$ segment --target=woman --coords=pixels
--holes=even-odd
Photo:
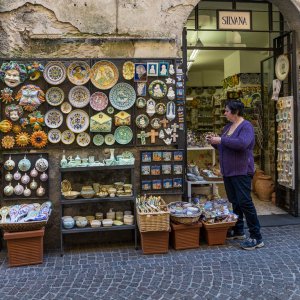
[[[255,138],[254,129],[251,123],[243,118],[244,104],[237,100],[226,102],[224,115],[230,123],[225,126],[222,132],[221,137],[217,136],[209,136],[207,139],[210,144],[219,150],[220,166],[224,181],[225,189],[229,200],[232,204],[234,213],[238,216],[238,220],[229,237],[231,239],[245,239],[243,217],[244,215],[249,229],[250,237],[241,243],[242,248],[248,250],[252,250],[263,247],[264,245],[260,231],[260,226],[256,211],[251,196],[251,182],[254,172],[254,165],[253,150],[255,143]]]

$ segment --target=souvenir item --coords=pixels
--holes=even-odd
[[[6,133],[10,131],[13,127],[13,126],[11,122],[11,121],[8,120],[4,120],[0,122],[0,131]]]
[[[47,160],[46,159],[41,157],[42,158],[40,158],[36,161],[35,166],[36,170],[40,172],[45,172],[48,168],[49,164]]]
[[[36,181],[35,182],[34,178],[30,184],[30,189],[34,190],[37,189],[38,185]]]
[[[9,182],[10,181],[12,181],[13,177],[13,176],[9,171],[5,176],[5,180]]]
[[[68,115],[66,119],[66,123],[68,128],[73,132],[75,133],[79,133],[84,131],[88,129],[89,125],[89,116],[85,111],[77,109],[78,110],[71,111]]]
[[[158,76],[158,63],[152,62],[148,62],[147,65],[147,75],[150,76]]]
[[[61,88],[57,87],[51,87],[51,88],[47,90],[45,97],[46,97],[46,101],[51,105],[53,106],[57,106],[61,104],[64,100],[64,92]]]
[[[164,115],[166,112],[166,107],[164,103],[159,103],[157,104],[156,104],[155,108],[155,112],[160,115]]]
[[[171,169],[172,171],[171,166],[172,165],[162,165],[162,174],[166,175],[171,174]]]
[[[165,138],[165,134],[163,130],[161,129],[159,132],[159,137],[160,139],[164,139]]]
[[[32,126],[34,131],[37,131],[42,129],[42,126],[45,126],[44,119],[44,115],[39,111],[34,111],[28,115],[30,125]]]
[[[80,133],[79,133],[76,138],[76,141],[79,146],[84,147],[88,146],[90,143],[91,138],[90,137],[88,133],[84,132]]]
[[[114,134],[115,140],[118,143],[123,145],[126,144],[130,143],[133,137],[133,133],[130,127],[126,126],[121,126],[116,129]]]
[[[90,98],[90,105],[93,109],[97,111],[101,111],[105,109],[107,107],[108,103],[108,98],[105,93],[101,92],[96,92],[92,94]]]
[[[119,73],[117,68],[112,62],[103,60],[94,64],[91,70],[90,75],[91,81],[95,87],[102,90],[106,90],[112,88],[117,82],[119,77]]]
[[[166,145],[170,145],[172,141],[172,139],[171,138],[167,138],[162,140],[164,141]]]
[[[151,82],[148,88],[148,91],[151,97],[155,99],[160,99],[164,97],[167,93],[167,87],[165,83],[163,81],[159,80],[155,80]]]
[[[147,113],[150,117],[155,114],[155,104],[156,104],[154,100],[150,98],[147,102],[146,113],[147,111]]]
[[[175,84],[175,80],[171,78],[166,78],[165,80],[167,84]]]
[[[171,120],[175,119],[176,115],[175,114],[175,107],[176,107],[174,102],[173,101],[169,101],[167,104],[166,113],[166,117],[169,121],[173,121]]]
[[[141,182],[142,188],[142,190],[145,190],[143,191],[147,190],[151,190],[151,181],[147,180],[148,181],[143,181]]]
[[[41,197],[45,195],[45,190],[41,185],[37,190],[36,192],[37,196]]]
[[[29,122],[28,118],[20,118],[20,123],[22,128],[25,129],[28,124],[29,126]]]
[[[38,171],[34,168],[33,168],[30,173],[30,176],[33,177],[37,177],[38,175]]]
[[[56,129],[51,129],[48,133],[48,139],[50,143],[55,144],[60,142],[61,138],[61,134],[60,130]]]
[[[9,87],[15,87],[19,85],[21,83],[25,81],[28,75],[27,74],[26,66],[23,64],[18,64],[18,63],[14,61],[10,61],[10,62],[2,64],[0,70],[0,79]]]
[[[146,82],[147,80],[147,64],[145,63],[135,63],[135,68],[134,81],[136,82],[143,81],[141,82]]]
[[[45,79],[49,84],[54,85],[58,85],[62,83],[66,78],[66,69],[63,63],[58,61],[52,61],[46,64],[43,74],[43,75]]]
[[[169,73],[170,75],[174,75],[175,74],[174,65],[172,64],[170,64],[169,69]]]
[[[4,191],[4,195],[9,196],[11,196],[13,194],[14,190],[13,186],[12,186],[10,181],[9,185],[5,186]],[[3,221],[3,216],[2,218],[2,223]]]
[[[163,187],[164,189],[168,189],[173,187],[173,180],[171,179],[163,179]]]
[[[31,136],[31,143],[33,147],[39,148],[43,148],[47,143],[47,134],[43,131],[35,131]]]
[[[50,128],[57,128],[61,126],[63,122],[63,116],[61,112],[60,111],[56,109],[54,109],[47,111],[47,113],[45,115],[45,124]]]
[[[103,135],[99,134],[97,134],[93,137],[93,141],[94,145],[99,146],[100,146],[104,143],[104,139]]]
[[[107,145],[113,145],[115,142],[115,138],[113,134],[108,134],[106,135],[104,140]]]
[[[31,166],[31,162],[27,159],[26,154],[23,159],[19,161],[18,166],[19,170],[23,172],[25,172],[29,170]]]
[[[68,102],[64,102],[60,105],[62,106],[60,107],[62,112],[65,114],[67,114],[71,112],[72,108],[71,104]]]
[[[25,197],[29,197],[31,194],[31,190],[26,186],[24,190],[23,194]]]
[[[14,188],[14,192],[16,195],[20,195],[23,194],[24,190],[24,187],[18,183]]]
[[[109,114],[113,114],[114,112],[114,108],[111,106],[110,105],[107,109],[107,113]]]
[[[140,116],[139,114],[136,118],[136,123],[137,127],[142,128],[140,129],[146,128],[149,124],[149,119],[146,115],[142,114]]]
[[[134,105],[136,98],[136,94],[134,88],[130,85],[126,83],[117,83],[111,90],[109,94],[109,99],[111,103],[111,105],[117,109],[121,110],[125,110],[128,109]]]
[[[36,61],[35,61],[30,64],[26,64],[28,75],[30,76],[29,79],[33,81],[39,79],[44,70],[44,66],[40,63]]]
[[[25,184],[29,183],[30,179],[30,177],[25,173],[21,178],[21,183],[27,185]]]
[[[88,82],[90,77],[90,68],[88,64],[86,62],[82,61],[74,61],[68,66],[67,71],[67,75],[70,82],[76,85],[82,85]]]
[[[160,119],[158,118],[154,118],[151,120],[151,124],[152,128],[157,129],[159,129],[161,126]]]
[[[75,139],[75,136],[73,132],[69,130],[65,130],[63,133],[62,131],[61,140],[63,143],[68,145],[73,143]]]
[[[74,86],[69,92],[68,98],[73,107],[78,108],[82,108],[88,105],[88,104],[90,100],[90,93],[88,89],[84,86]]]
[[[16,137],[16,144],[21,147],[24,147],[28,145],[30,141],[30,137],[28,133],[24,132],[20,132]]]
[[[137,134],[137,138],[141,139],[141,144],[144,145],[146,144],[146,138],[149,137],[149,133],[144,132],[146,131],[141,131],[141,132]]]
[[[167,95],[167,98],[170,100],[174,100],[175,98],[175,91],[174,93],[173,87],[169,87]]]
[[[15,98],[18,102],[19,100],[19,105],[23,107],[24,109],[25,110],[31,112],[38,108],[44,101],[45,103],[45,95],[43,91],[37,86],[33,85],[24,85],[18,92]]]
[[[23,108],[19,105],[13,104],[11,104],[5,107],[5,113],[6,117],[10,119],[12,121],[18,121],[19,119],[23,114]]]
[[[150,165],[143,165],[141,168],[141,174],[144,175],[150,175]]]
[[[16,171],[13,176],[13,179],[17,181],[21,179],[21,175],[19,171]]]
[[[137,98],[136,102],[136,106],[139,108],[144,108],[146,105],[146,99],[141,97],[140,97],[138,98]]]
[[[182,161],[183,159],[183,152],[181,151],[174,151],[174,161]]]
[[[15,143],[15,140],[13,136],[7,136],[3,137],[1,141],[2,147],[6,149],[10,149],[14,147]]]
[[[140,96],[146,96],[146,83],[144,82],[138,82],[137,85],[137,95]]]
[[[115,122],[115,126],[128,125],[132,124],[131,123],[131,115],[129,114],[125,111],[121,111],[114,116]]]
[[[99,112],[99,113],[95,115],[90,118],[90,131],[93,132],[109,132],[111,131],[112,123],[112,118],[104,113],[103,112]]]
[[[15,162],[11,159],[11,156],[9,156],[9,159],[5,161],[4,166],[5,169],[9,171],[13,170],[15,166]]]
[[[249,84],[249,74],[247,73],[243,73],[241,74],[240,75],[240,80],[242,84]]]
[[[287,55],[285,54],[283,54],[279,56],[278,57],[275,64],[275,72],[277,79],[281,80],[281,81],[285,80],[289,72],[289,60]]]
[[[129,80],[133,79],[134,77],[134,63],[130,61],[128,61],[124,63],[123,66],[122,72],[124,79]]]
[[[3,89],[0,92],[0,99],[3,103],[7,104],[13,101],[14,100],[12,94],[13,94],[13,90],[7,87]]]
[[[155,190],[162,189],[162,180],[152,180],[152,189]]]
[[[168,76],[169,63],[165,62],[159,62],[159,76]]]

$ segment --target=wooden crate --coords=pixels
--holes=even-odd
[[[144,254],[157,254],[166,253],[168,252],[169,244],[169,231],[157,231],[153,232],[141,232],[141,241],[142,249]]]

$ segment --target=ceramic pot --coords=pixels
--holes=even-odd
[[[73,228],[75,224],[75,220],[71,217],[67,217],[69,218],[63,218],[63,226],[65,229],[69,229]]]
[[[76,222],[77,227],[83,228],[83,227],[87,226],[88,222],[88,221],[85,217],[81,217],[77,219]]]
[[[274,184],[272,180],[271,176],[265,175],[259,175],[256,181],[255,185],[255,189],[259,199],[263,201],[270,201],[271,199],[271,195],[274,191]]]
[[[264,173],[264,171],[260,169],[257,169],[254,174],[252,181],[252,190],[256,195],[255,184],[257,180],[259,175],[263,175]]]

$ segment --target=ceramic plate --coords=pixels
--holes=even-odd
[[[123,64],[123,68],[122,72],[124,79],[129,80],[133,79],[134,77],[134,63],[130,61],[128,61]]]
[[[72,144],[74,142],[75,138],[75,136],[73,132],[69,130],[67,130],[63,132],[61,136],[61,141],[65,144]]]
[[[67,75],[70,82],[76,85],[82,85],[88,82],[90,77],[90,68],[88,64],[86,62],[82,61],[75,61],[70,64],[67,70]]]
[[[240,75],[240,80],[242,84],[249,84],[249,74],[247,73],[243,73],[241,74]]]
[[[72,132],[76,133],[80,133],[88,129],[89,125],[89,116],[85,111],[77,109],[78,110],[71,111],[68,115],[66,120],[67,126]]]
[[[107,109],[107,113],[109,114],[113,114],[114,112],[114,108],[111,106],[110,105]]]
[[[277,79],[281,80],[281,81],[285,80],[289,72],[289,60],[287,56],[283,54],[284,55],[281,55],[277,58],[275,66],[275,72]]]
[[[56,109],[51,109],[53,110],[49,110],[45,115],[45,124],[50,128],[56,128],[60,127],[63,122],[63,115],[60,111]]]
[[[119,126],[115,131],[114,135],[116,142],[123,145],[126,144],[130,143],[133,137],[133,133],[130,127],[126,126]]]
[[[112,88],[117,82],[119,77],[119,73],[117,68],[112,62],[103,60],[96,63],[93,66],[90,73],[90,77],[93,84],[93,85],[99,89],[106,90]]]
[[[71,104],[67,102],[65,102],[61,104],[61,111],[65,114],[67,114],[71,112],[72,108]]]
[[[113,134],[108,134],[106,135],[104,140],[107,145],[113,145],[115,142],[115,138]]]
[[[148,88],[148,91],[151,97],[155,99],[160,99],[164,97],[167,93],[167,86],[163,81],[159,80],[155,80],[151,82]]]
[[[57,106],[61,104],[64,100],[64,94],[63,90],[58,87],[51,87],[51,88],[47,90],[45,97],[46,97],[46,101],[51,105],[53,106]]]
[[[88,146],[90,143],[91,139],[89,134],[85,132],[81,132],[83,133],[79,133],[76,138],[76,141],[79,146],[84,147]]]
[[[93,141],[94,145],[99,146],[100,146],[104,143],[104,139],[103,135],[99,134],[97,134],[93,137]]]
[[[159,129],[161,126],[160,119],[158,118],[154,118],[151,120],[151,124],[152,128],[157,129]]]
[[[138,97],[140,98],[137,98],[136,102],[136,106],[139,108],[143,108],[146,107],[146,103],[147,103],[146,99],[142,97]]]
[[[108,103],[108,98],[105,93],[101,92],[96,92],[92,94],[90,98],[90,105],[93,109],[97,111],[101,111],[107,107]]]
[[[157,114],[162,115],[166,113],[166,105],[163,103],[157,103],[155,107],[155,111]]]
[[[76,86],[70,89],[68,97],[70,102],[75,108],[82,108],[89,104],[90,98],[90,91],[84,86]]]
[[[60,130],[56,129],[51,129],[48,133],[48,138],[49,142],[55,144],[61,141],[61,134]]]
[[[143,114],[139,115],[136,118],[136,123],[137,127],[142,128],[140,129],[146,128],[149,124],[149,119],[147,115]]]
[[[134,105],[136,98],[136,94],[134,88],[130,85],[126,83],[119,83],[112,88],[109,94],[109,99],[113,107],[120,110],[124,110],[128,109]]]
[[[43,74],[43,75],[46,81],[50,84],[54,85],[58,85],[62,83],[66,78],[66,69],[63,63],[59,61],[52,61],[46,64]]]

